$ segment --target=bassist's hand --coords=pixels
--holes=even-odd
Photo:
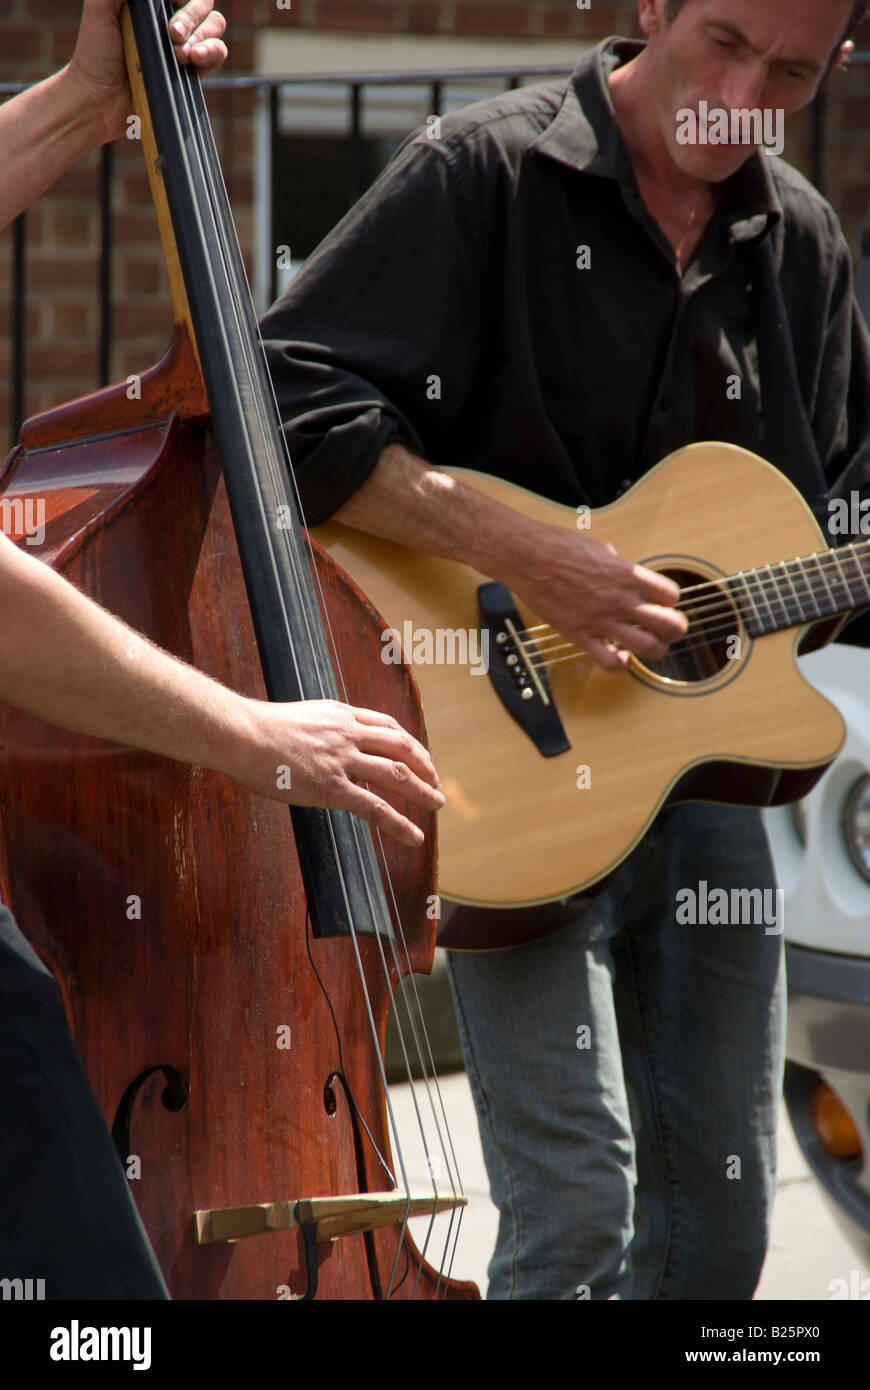
[[[420,845],[424,833],[385,799],[394,794],[428,810],[438,810],[444,803],[434,766],[426,749],[391,716],[329,700],[312,700],[290,704],[247,701],[251,721],[234,756],[233,766],[222,764],[222,769],[243,785],[265,796],[293,804],[345,809],[353,812],[405,845]]]
[[[128,85],[119,18],[124,0],[85,0],[75,52],[65,76],[81,89],[83,100],[91,105],[95,120],[99,117],[103,130],[99,133],[102,140],[113,139],[125,132],[127,118],[133,111],[132,97]],[[214,8],[214,0],[191,0],[181,7],[176,1],[176,12],[169,29],[177,59],[183,64],[192,63],[203,71],[219,67],[227,57],[227,48],[221,39],[227,25],[223,15]]]

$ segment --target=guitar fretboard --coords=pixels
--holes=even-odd
[[[870,605],[870,541],[831,549],[820,553],[729,576],[726,585],[749,634],[754,637],[806,624],[825,617],[839,615]]]

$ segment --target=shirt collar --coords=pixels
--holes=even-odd
[[[629,61],[642,51],[644,43],[634,40],[609,38],[587,53],[573,72],[557,115],[547,128],[532,144],[531,149],[581,172],[620,181],[631,167],[628,152],[616,122],[608,84],[609,75],[617,67]],[[760,240],[783,216],[782,205],[778,195],[767,155],[755,154],[724,183],[720,215],[734,242]]]

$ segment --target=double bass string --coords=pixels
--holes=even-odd
[[[385,1073],[377,1040],[377,1028],[365,979],[365,975],[359,951],[357,934],[354,923],[353,912],[346,883],[342,879],[342,890],[349,922],[353,931],[353,946],[359,976],[363,990],[370,1030],[375,1047],[379,1070],[398,1158],[405,1190],[408,1195],[408,1202],[400,1236],[397,1245],[387,1294],[393,1285],[402,1249],[402,1242],[410,1208],[410,1186],[405,1166],[403,1150],[387,1086]],[[236,317],[239,341],[248,359],[249,377],[252,389],[251,396],[256,408],[260,426],[264,429],[264,405],[255,388],[258,376],[254,354],[250,336],[241,331],[242,326],[239,321],[245,313],[245,305],[237,302],[233,305]],[[218,216],[225,208],[224,199],[220,197],[221,189],[217,182],[220,176],[216,158],[212,151],[205,148],[206,166],[209,176],[209,186],[213,194],[212,209]],[[405,1063],[406,1073],[411,1084],[418,1124],[423,1132],[422,1119],[411,1072],[407,1046],[400,1018],[399,1021],[400,1040]],[[383,933],[377,932],[376,937],[384,977],[388,979],[388,969],[383,946]],[[368,880],[364,878],[365,889],[369,902],[369,909],[376,922],[379,915]],[[396,909],[396,918],[397,926],[403,941],[409,971],[410,963],[402,927]],[[229,228],[224,226],[225,238],[222,244],[232,251],[234,242],[229,236]],[[285,463],[286,472],[282,469],[281,480],[293,477],[288,458]],[[429,1232],[422,1251],[424,1258],[434,1223],[434,1213],[429,1225]],[[352,823],[354,837],[358,840],[361,829],[355,819]],[[321,673],[320,688],[323,695],[330,693]],[[391,937],[391,947],[394,958],[394,963],[398,966],[395,950],[395,942]],[[268,459],[270,467],[274,470],[276,460],[270,452]],[[298,496],[298,490],[294,488],[297,505],[302,516],[301,501]],[[336,661],[342,685],[344,684],[340,664],[336,656]],[[232,277],[234,283],[240,287],[243,281],[238,277]],[[425,1068],[418,1040],[418,1054],[421,1060],[421,1065]],[[335,650],[334,638],[330,628],[330,639]],[[278,481],[273,475],[273,484]],[[330,829],[332,832],[332,822],[330,817]],[[418,1279],[422,1271],[422,1266],[418,1273]],[[253,319],[252,308],[249,315]],[[277,404],[273,406],[277,414]],[[398,969],[397,974],[404,973]],[[207,132],[204,126],[206,140]],[[391,1180],[395,1181],[391,1173]]]
[[[245,360],[245,378],[236,382],[243,406],[241,420],[248,434],[252,451],[263,455],[276,498],[290,482],[300,517],[304,520],[298,489],[288,456],[283,432],[276,425],[278,414],[277,405],[262,355],[262,348],[229,210],[224,187],[198,80],[180,72],[175,82],[175,69],[169,68],[165,75],[180,95],[192,139],[185,140],[181,131],[178,143],[181,159],[196,161],[196,169],[188,168],[190,187],[198,186],[206,195],[193,209],[202,245],[215,253],[223,273],[222,295],[213,268],[208,259],[199,269],[209,279],[212,296],[230,313],[222,315],[222,331],[233,336],[234,346]],[[412,1009],[408,1006],[406,980],[410,970],[410,958],[392,884],[387,876],[393,907],[393,916],[404,953],[406,970],[399,968],[395,935],[376,929],[375,934],[385,978],[389,978],[382,937],[387,934],[397,974],[403,979],[403,996],[426,1085],[427,1094],[454,1195],[457,1191],[455,1154],[420,1007],[415,981],[410,984],[448,1138],[450,1151],[448,1155],[431,1091],[427,1066]],[[380,1075],[380,1079],[408,1202],[397,1245],[387,1295],[392,1292],[410,1210],[410,1190],[396,1121],[389,1095],[373,1012],[359,949],[354,914],[338,851],[332,816],[327,821],[335,852],[339,880]],[[329,680],[319,660],[317,642],[313,640],[315,617],[305,601],[305,587],[300,581],[295,556],[289,544],[288,528],[284,528],[281,538],[301,603],[302,613],[312,638],[310,645],[315,661],[317,680],[322,696],[331,694]],[[251,496],[263,522],[263,538],[267,542],[268,558],[278,587],[279,568],[275,551],[275,509],[269,507],[261,489],[254,483]],[[422,1139],[428,1151],[428,1143],[410,1065],[401,1019],[397,1017],[401,1038],[401,1044]],[[376,925],[383,914],[383,907],[379,908],[367,876],[362,874],[371,915]],[[365,833],[356,818],[348,817],[360,861],[364,863],[361,833]],[[328,613],[324,605],[328,633],[345,699],[346,690]],[[282,613],[298,682],[302,686],[302,673],[298,670],[287,610]],[[462,1216],[453,1212],[445,1246],[446,1256],[455,1219],[456,1229],[450,1260],[451,1266]],[[269,424],[283,447],[283,455],[262,447],[270,435]],[[430,1169],[434,1192],[438,1195],[437,1176]],[[382,858],[384,848],[377,829],[376,836]],[[428,1226],[431,1234],[435,1218],[434,1212]],[[254,449],[258,433],[261,450]],[[309,553],[314,551],[307,539]]]

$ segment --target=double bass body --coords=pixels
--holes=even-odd
[[[234,1241],[198,1245],[194,1214],[392,1188],[379,1050],[372,1039],[363,981],[381,1041],[396,965],[384,971],[378,939],[359,937],[359,972],[348,936],[314,934],[287,806],[250,795],[220,775],[61,731],[2,706],[2,857],[0,879],[4,897],[61,985],[73,1032],[173,1297],[207,1299],[477,1297],[476,1287],[442,1279],[422,1260],[401,1222],[328,1241],[303,1224]],[[0,477],[4,495],[45,499],[46,526],[41,557],[151,640],[244,694],[265,698],[252,617],[241,574],[237,543],[196,360],[185,325],[178,324],[168,357],[143,378],[141,400],[131,401],[119,385],[30,421]],[[418,737],[424,733],[419,698],[408,670],[380,661],[382,620],[327,556],[315,560],[350,702],[390,712]],[[428,971],[435,943],[426,901],[434,891],[434,817],[406,803],[401,807],[428,835],[423,850],[385,847],[392,895],[407,938],[406,970]]]

